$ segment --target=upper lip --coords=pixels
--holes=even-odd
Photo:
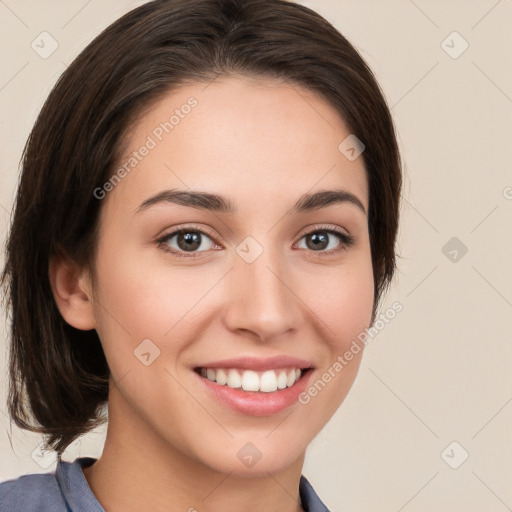
[[[266,358],[248,356],[229,359],[207,362],[196,367],[199,368],[209,368],[213,369],[218,368],[234,368],[239,369],[261,371],[278,369],[283,368],[295,368],[304,369],[312,367],[312,363],[306,360],[294,357],[283,355]]]

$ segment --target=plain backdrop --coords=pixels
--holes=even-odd
[[[512,341],[511,337],[512,287],[512,165],[512,1],[492,0],[314,0],[302,3],[322,14],[355,45],[377,76],[391,108],[398,131],[405,171],[398,250],[401,256],[396,282],[381,306],[383,312],[397,299],[404,308],[371,342],[366,349],[358,377],[341,408],[309,447],[304,472],[327,505],[334,511],[428,511],[501,512],[512,508]],[[0,5],[0,46],[2,54],[0,85],[0,129],[1,151],[0,231],[4,241],[19,173],[18,163],[26,139],[44,101],[59,76],[79,52],[107,25],[142,2],[85,0],[1,0]],[[0,359],[0,481],[23,474],[53,471],[55,459],[38,451],[42,438],[11,426],[6,411],[7,361],[7,323],[3,311]],[[106,427],[77,440],[65,453],[64,460],[72,460],[77,456],[100,456]],[[43,37],[57,48],[45,59],[32,46]]]

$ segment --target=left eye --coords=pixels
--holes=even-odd
[[[320,229],[306,234],[301,240],[306,239],[306,249],[310,249],[316,252],[335,252],[341,249],[345,249],[354,244],[353,237],[344,233],[331,229]],[[330,244],[329,240],[333,235],[338,239],[338,243]]]

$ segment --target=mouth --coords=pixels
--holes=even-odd
[[[203,378],[218,385],[245,392],[262,394],[275,393],[292,387],[314,368],[310,367],[287,367],[258,371],[252,369],[232,368],[217,368],[197,367],[193,370]]]
[[[201,366],[195,366],[193,370],[206,397],[218,405],[232,412],[252,416],[272,416],[298,404],[300,394],[305,390],[314,371],[314,367],[309,361],[285,356],[279,356],[267,359],[248,357],[205,363]]]

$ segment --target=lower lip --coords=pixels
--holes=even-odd
[[[194,372],[211,395],[217,400],[230,408],[242,413],[255,416],[267,416],[276,414],[288,408],[298,402],[298,396],[305,390],[313,369],[309,369],[293,386],[273,392],[266,393],[262,392],[243,391],[239,389],[233,389],[226,385],[220,385]]]

